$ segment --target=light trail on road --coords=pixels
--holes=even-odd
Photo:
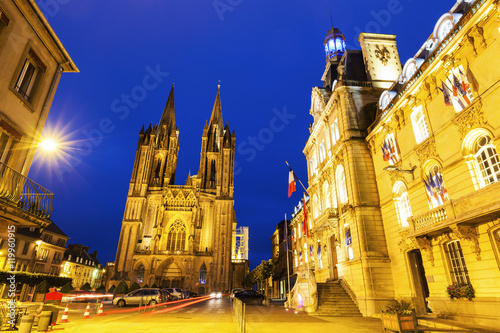
[[[128,313],[144,311],[148,310],[157,309],[163,306],[168,306],[174,304],[180,304],[172,308],[163,309],[158,311],[176,308],[182,308],[186,306],[210,299],[210,296],[205,296],[203,297],[196,298],[192,301],[186,300],[180,300],[168,302],[161,303],[154,305],[148,305],[140,307],[135,307],[128,309],[123,309],[107,311],[106,310],[105,314],[111,314]]]
[[[170,307],[152,312],[143,315],[144,319],[154,315],[167,313],[176,310],[205,301],[210,299],[213,297],[207,296],[194,300],[189,302],[183,303],[173,307]]]

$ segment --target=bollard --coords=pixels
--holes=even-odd
[[[19,328],[19,333],[29,333],[31,330],[34,320],[34,316],[32,315],[25,315],[23,316],[22,316]]]
[[[52,315],[52,312],[50,311],[42,311],[41,315],[39,320],[38,327],[37,331],[47,331],[49,328]]]

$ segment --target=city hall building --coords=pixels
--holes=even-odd
[[[129,285],[135,281],[142,286],[146,284],[161,287],[178,287],[204,294],[211,291],[228,291],[232,285],[232,247],[233,233],[236,229],[236,221],[233,196],[234,188],[234,175],[235,131],[231,132],[228,124],[223,125],[220,94],[218,90],[209,123],[203,128],[200,167],[197,175],[189,175],[184,185],[175,185],[175,181],[179,144],[179,129],[175,120],[174,88],[173,85],[159,123],[146,129],[142,128],[140,132],[125,209],[115,263],[115,275],[112,279],[115,285],[123,278]]]
[[[311,271],[309,294],[306,287],[299,299],[313,311],[323,304],[321,284],[338,282],[354,301],[363,316],[377,315],[388,300],[403,297],[414,299],[417,314],[453,315],[456,319],[498,327],[500,320],[500,162],[498,154],[500,123],[498,108],[500,101],[498,56],[500,52],[499,0],[459,0],[430,29],[430,37],[417,46],[415,56],[401,64],[394,35],[363,33],[359,35],[361,51],[345,50],[345,36],[335,27],[328,31],[324,44],[327,58],[322,87],[313,87],[310,112],[314,119],[304,150],[308,165],[310,198],[306,205],[306,219],[302,205],[297,207],[291,223],[295,275],[307,277],[306,271]]]

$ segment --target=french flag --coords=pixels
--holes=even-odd
[[[296,191],[296,177],[291,167],[289,167],[289,175],[288,192],[288,196],[289,198],[292,194],[292,193]]]

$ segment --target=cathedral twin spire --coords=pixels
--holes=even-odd
[[[224,193],[228,193],[233,181],[235,131],[231,132],[228,125],[224,126],[222,113],[219,84],[209,123],[205,125],[202,137],[202,147],[199,172],[196,178],[200,179],[202,188],[216,189],[221,186],[225,187]],[[178,127],[175,120],[174,84],[173,83],[159,123],[153,127],[152,123],[145,132],[143,126],[139,135],[139,149],[148,151],[147,156],[151,156],[152,160],[145,160],[146,167],[149,171],[141,179],[149,179],[149,185],[155,187],[174,184],[179,146],[178,137]],[[134,170],[140,166],[138,159],[142,159],[138,149]],[[230,175],[231,180],[221,178],[223,172]],[[137,177],[133,177],[132,182],[139,180]],[[230,151],[229,155],[222,153]],[[192,182],[189,176],[188,182]]]

